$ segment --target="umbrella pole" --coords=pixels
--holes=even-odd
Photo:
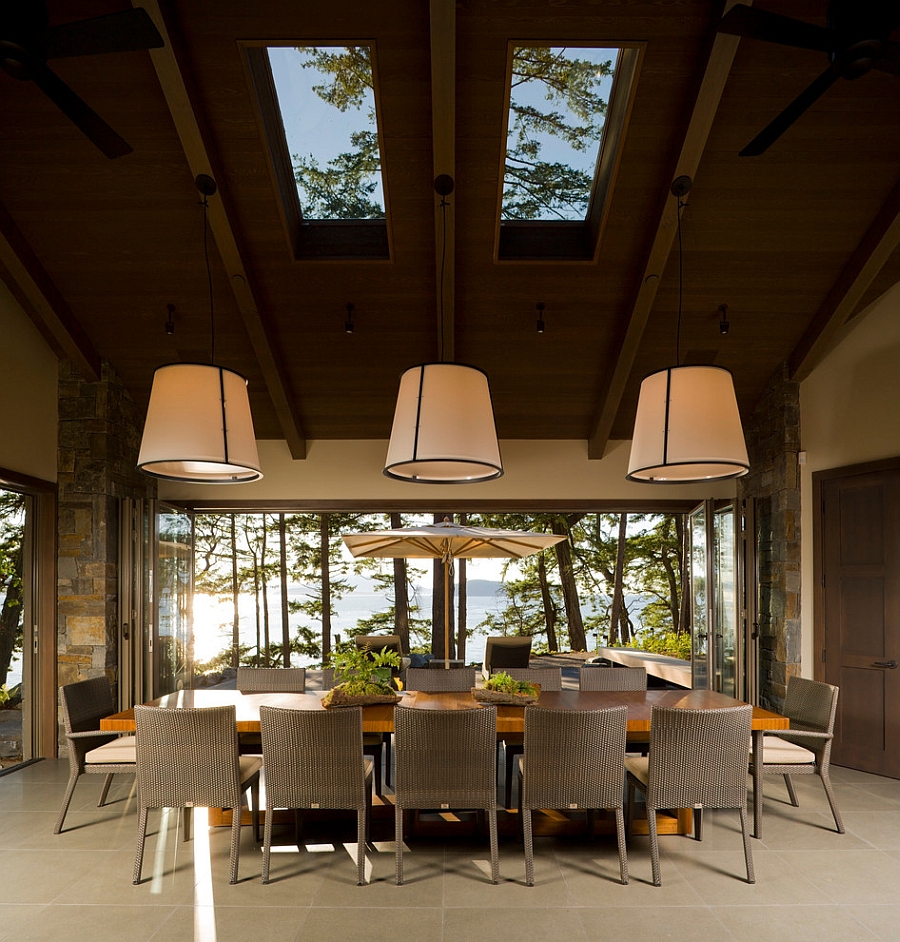
[[[449,645],[450,632],[449,623],[449,605],[450,601],[449,580],[449,570],[450,564],[449,559],[445,558],[443,562],[444,566],[444,592],[445,596],[444,615],[444,668],[450,670]]]

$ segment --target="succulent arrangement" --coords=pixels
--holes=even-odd
[[[540,692],[540,686],[526,681],[518,681],[505,672],[499,672],[494,674],[484,682],[484,689],[515,696],[525,696],[537,698]]]

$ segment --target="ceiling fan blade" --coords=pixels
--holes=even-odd
[[[66,84],[46,66],[36,68],[32,77],[35,83],[62,111],[108,158],[113,159],[132,152],[133,148],[123,139]]]
[[[134,8],[126,11],[60,25],[51,28],[41,36],[41,43],[44,54],[49,59],[141,50],[163,46],[163,40],[147,11],[142,8]]]
[[[837,72],[830,68],[823,73],[792,102],[740,152],[739,156],[758,156],[765,152],[839,77]]]
[[[900,43],[888,41],[882,54],[875,62],[873,68],[881,71],[900,76]]]
[[[831,30],[778,14],[740,4],[737,4],[725,15],[717,26],[718,31],[733,35],[817,51],[830,52],[835,48],[834,35]]]

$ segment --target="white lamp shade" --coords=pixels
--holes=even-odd
[[[146,473],[159,478],[196,483],[240,483],[261,479],[261,473],[245,378],[238,373],[212,365],[194,364],[177,364],[160,367],[155,371],[137,466]]]
[[[736,477],[748,473],[749,463],[731,373],[723,368],[711,366],[683,366],[669,368],[647,376],[641,385],[627,479],[653,483],[685,483]]]
[[[477,368],[451,363],[428,363],[411,368],[402,375],[384,474],[396,479],[421,483],[471,483],[495,479],[503,474],[487,376]]]

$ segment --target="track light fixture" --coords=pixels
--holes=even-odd
[[[353,317],[354,313],[354,305],[351,303],[347,303],[346,307],[347,313],[347,317],[345,323],[345,331],[348,335],[354,333],[355,326]]]
[[[538,313],[536,327],[536,332],[539,334],[543,334],[545,330],[545,323],[543,317],[543,313],[546,305],[542,302],[536,303],[536,308]]]

